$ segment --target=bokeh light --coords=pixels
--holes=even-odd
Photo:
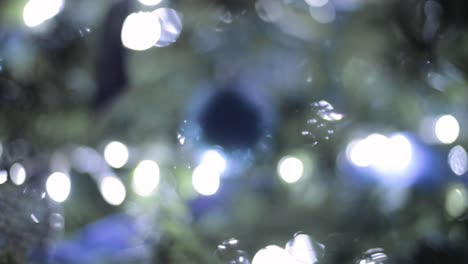
[[[140,51],[146,50],[152,47],[156,44],[159,39],[161,35],[161,27],[159,19],[157,15],[151,12],[140,12],[136,13],[133,13],[127,16],[123,23],[121,34],[121,39],[124,46],[130,49]]]
[[[69,176],[63,173],[59,172],[55,172],[49,176],[46,182],[46,189],[47,193],[51,199],[57,202],[61,202],[65,201],[68,197],[70,193],[71,189],[71,182]]]
[[[137,0],[142,4],[148,6],[154,6],[159,4],[164,0]]]
[[[5,170],[0,170],[0,184],[2,184],[6,182],[8,178],[8,172]]]
[[[208,150],[202,154],[201,163],[206,165],[212,167],[212,169],[217,170],[220,174],[224,172],[226,168],[226,160],[222,154],[218,151],[216,150]]]
[[[323,5],[321,6],[309,6],[309,11],[311,16],[318,22],[322,24],[326,24],[330,23],[334,21],[336,17],[336,10],[332,2],[328,1]]]
[[[252,264],[286,264],[284,263],[290,264],[297,263],[295,259],[282,248],[275,245],[270,245],[258,251],[255,255],[252,260]]]
[[[402,172],[410,166],[413,158],[413,148],[411,143],[408,138],[401,134],[394,135],[389,138],[383,135],[375,133],[364,139],[359,139],[351,142],[347,148],[347,155],[349,160],[357,167],[367,167],[372,165],[374,168],[380,172],[387,173],[391,173]]]
[[[353,141],[348,145],[347,150],[348,157],[353,164],[358,167],[366,167],[384,162],[385,156],[383,156],[389,140],[386,136],[376,133],[374,133],[363,139],[360,139]]]
[[[277,170],[279,175],[285,182],[290,183],[294,183],[301,179],[302,175],[303,177],[304,169],[303,162],[299,159],[295,157],[291,156],[286,156],[279,161]]]
[[[220,173],[216,166],[210,166],[210,164],[202,163],[194,169],[192,176],[192,184],[194,188],[199,194],[207,196],[215,194],[218,190],[220,185]]]
[[[23,165],[19,163],[14,163],[11,167],[9,173],[11,181],[16,185],[21,185],[25,182],[26,178],[26,171]]]
[[[370,160],[372,165],[378,168],[385,168],[385,162],[388,157],[386,152],[389,144],[389,139],[384,135],[375,133],[368,136],[365,140],[367,147],[367,152],[363,154]]]
[[[359,167],[367,167],[371,165],[372,163],[372,156],[368,155],[371,151],[371,147],[365,139],[360,139],[352,141],[349,145],[348,143],[347,152],[346,150],[348,159],[356,166]]]
[[[26,26],[30,27],[34,27],[38,26],[47,20],[52,18],[59,13],[62,9],[64,3],[63,0],[29,0],[25,5],[23,9],[23,19]]]
[[[129,156],[128,148],[122,143],[121,142],[113,141],[106,145],[105,149],[104,150],[104,157],[107,163],[112,167],[117,168],[121,168],[127,163]]]
[[[316,7],[320,7],[325,5],[327,4],[329,0],[305,0],[306,3],[310,6]]]
[[[164,47],[168,46],[176,41],[180,35],[182,31],[183,26],[181,17],[176,10],[169,8],[163,7],[165,8],[158,8],[152,12],[159,18],[161,30],[160,36],[158,40],[153,44],[157,47]]]
[[[72,151],[71,156],[71,161],[73,168],[82,173],[87,173],[93,175],[98,174],[101,172],[105,171],[108,167],[105,160],[103,158],[97,151],[92,148],[84,146],[80,146]]]
[[[63,229],[64,228],[65,220],[63,216],[61,214],[57,213],[52,213],[49,218],[49,224],[52,229],[56,231],[59,231]]]
[[[160,180],[160,169],[158,165],[155,161],[149,160],[142,160],[137,166],[134,171],[133,176],[133,181],[132,185],[134,192],[141,196],[147,196],[151,195],[153,191],[157,188]]]
[[[382,145],[380,151],[376,155],[376,160],[374,161],[374,165],[376,169],[382,172],[400,172],[408,168],[412,160],[413,153],[412,146],[410,142],[405,136],[401,135],[395,135],[390,137],[387,141],[382,141]]]
[[[458,145],[451,149],[448,155],[448,163],[452,171],[457,175],[462,175],[466,173],[468,168],[468,155],[466,151],[462,146]]]
[[[64,152],[60,151],[56,151],[51,155],[50,160],[50,169],[53,171],[69,171],[70,169],[70,162],[68,156]]]
[[[444,115],[440,117],[439,117],[435,123],[434,130],[436,136],[438,140],[442,143],[446,144],[450,144],[452,143],[458,138],[460,130],[459,124],[457,120],[454,116],[450,115]]]
[[[283,7],[279,1],[259,0],[255,1],[255,7],[257,14],[260,18],[261,19],[266,22],[275,22],[279,20],[283,14]]]
[[[99,186],[99,187],[101,194],[105,201],[111,205],[117,206],[123,203],[126,197],[126,190],[124,185],[120,179],[114,176],[104,176],[101,180]]]
[[[457,218],[463,215],[468,207],[468,196],[467,191],[463,185],[454,185],[449,188],[446,194],[445,204],[445,208],[448,215],[452,218]]]

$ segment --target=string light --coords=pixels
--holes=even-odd
[[[64,202],[68,197],[70,193],[71,187],[71,183],[70,178],[66,174],[59,172],[55,172],[49,176],[46,182],[46,189],[47,193],[51,199],[57,202]]]
[[[111,142],[105,147],[104,152],[104,157],[107,163],[111,166],[115,168],[120,168],[124,166],[127,162],[129,157],[129,153],[127,148],[123,143],[115,141],[112,142]]]
[[[132,185],[134,192],[141,196],[149,196],[157,187],[159,183],[160,179],[160,170],[158,165],[155,161],[149,160],[144,160],[139,163],[135,169],[133,176],[133,185]]]
[[[301,179],[303,175],[304,169],[304,168],[303,164],[301,160],[295,157],[291,156],[286,156],[279,161],[278,168],[278,173],[282,180],[283,179],[285,182],[290,183],[294,183]]]

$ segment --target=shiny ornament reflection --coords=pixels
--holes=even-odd
[[[313,264],[318,262],[324,255],[325,250],[325,246],[313,240],[314,239],[310,236],[302,233],[298,233],[287,243],[285,248],[288,253],[296,259],[298,263],[307,264]]]
[[[363,253],[361,257],[356,263],[357,264],[386,264],[388,260],[388,256],[385,253],[383,249],[379,248],[374,248],[368,250]]]
[[[246,252],[243,252],[245,251],[239,249],[238,244],[238,240],[233,238],[221,242],[223,243],[219,245],[218,246],[215,253],[218,259],[221,263],[228,264],[249,264],[250,262],[247,256]]]
[[[252,260],[252,264],[295,264],[297,263],[295,259],[285,250],[282,248],[275,245],[271,245],[262,249],[256,253]]]

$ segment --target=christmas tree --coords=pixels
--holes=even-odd
[[[127,0],[105,1],[38,0],[12,1],[0,1],[0,263],[338,263],[468,263],[467,131],[465,127],[468,97],[467,3],[444,0],[375,1],[369,0]]]

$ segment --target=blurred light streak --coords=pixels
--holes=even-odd
[[[60,151],[57,151],[53,153],[50,158],[50,167],[52,171],[57,171],[68,172],[70,169],[70,163],[66,154]]]
[[[127,163],[129,156],[128,148],[122,143],[121,142],[113,141],[106,145],[105,149],[104,150],[104,157],[107,163],[112,167],[117,168],[121,168]]]
[[[151,195],[154,190],[156,189],[159,184],[160,180],[160,169],[158,165],[155,161],[149,160],[142,160],[137,166],[134,171],[133,176],[133,181],[132,185],[134,192],[141,196],[145,197]]]
[[[102,156],[95,150],[93,148],[81,146],[73,150],[71,154],[71,159],[73,167],[77,170],[82,173],[87,173],[92,175],[101,173],[109,168]]]
[[[127,16],[123,23],[121,32],[121,36],[122,44],[126,47],[133,50],[139,51],[143,51],[148,49],[152,47],[157,43],[161,36],[161,26],[160,21],[157,15],[151,12],[139,12],[137,13],[133,13]]]
[[[62,10],[64,2],[63,0],[29,0],[25,5],[23,9],[23,19],[26,26],[31,27],[35,27],[52,18],[56,15]]]
[[[294,183],[298,181],[302,178],[304,171],[304,167],[303,162],[299,159],[295,157],[291,156],[286,156],[281,159],[278,164],[277,170],[279,175],[285,182],[290,183]]]
[[[25,182],[26,178],[26,171],[22,164],[18,163],[14,163],[11,167],[9,173],[10,178],[12,182],[16,185],[21,185]]]
[[[427,0],[424,5],[424,9],[425,19],[423,27],[423,36],[426,41],[429,41],[433,39],[437,33],[441,23],[441,16],[443,12],[443,9],[441,5],[436,1],[432,0]]]
[[[105,176],[100,180],[99,187],[101,194],[105,201],[111,205],[117,206],[123,203],[126,197],[126,190],[124,185],[120,179],[115,176],[111,175],[106,175],[108,176]]]
[[[57,202],[64,202],[68,197],[70,193],[71,189],[71,182],[69,176],[63,173],[59,172],[55,172],[48,177],[46,183],[46,189],[47,193],[51,199]]]
[[[451,169],[456,175],[460,176],[466,173],[468,169],[468,155],[466,151],[462,146],[458,145],[451,149],[448,155],[448,163]]]
[[[192,183],[194,188],[198,193],[203,195],[208,196],[215,194],[218,190],[220,185],[220,173],[216,166],[211,166],[205,163],[202,163],[194,169],[192,176]]]
[[[38,218],[33,214],[30,214],[30,218],[32,219],[34,223],[39,223],[40,222]]]

